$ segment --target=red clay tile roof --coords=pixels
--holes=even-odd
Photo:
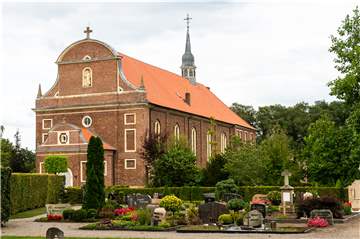
[[[96,135],[89,130],[85,128],[81,128],[82,135],[83,135],[87,143],[89,143],[89,141],[92,135],[93,136],[98,136]],[[116,149],[107,143],[103,141],[103,146],[104,150],[116,150]]]
[[[127,80],[137,87],[140,87],[141,83],[141,78],[143,77],[145,87],[147,95],[147,99],[150,103],[161,106],[181,111],[208,118],[212,117],[219,121],[237,125],[252,129],[254,129],[251,125],[241,118],[231,110],[205,86],[199,83],[192,84],[186,79],[178,75],[173,73],[140,61],[126,55],[119,53],[122,58],[122,65],[123,71]],[[185,95],[186,91],[190,93],[191,103],[190,105],[184,102]]]

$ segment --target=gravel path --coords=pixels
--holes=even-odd
[[[203,233],[199,234],[185,233],[187,234],[172,232],[145,232],[123,231],[90,231],[78,230],[79,227],[88,223],[44,223],[34,222],[35,218],[19,219],[10,220],[7,224],[7,227],[3,228],[2,229],[1,235],[26,236],[44,236],[48,228],[54,226],[59,228],[65,232],[65,236],[70,237],[105,237],[122,238],[126,237],[139,238],[167,238],[171,239],[186,238],[202,239],[223,238],[244,238],[261,239],[265,238],[296,239],[301,239],[305,238],[310,239],[315,239],[334,238],[338,239],[342,238],[347,239],[360,239],[360,217],[343,224],[339,224],[323,229],[316,229],[316,231],[304,234],[226,234],[219,234]]]

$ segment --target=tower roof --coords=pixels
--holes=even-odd
[[[189,22],[191,19],[189,16],[189,14],[187,14],[187,18],[183,19],[187,21],[187,28],[186,39],[185,52],[182,57],[182,67],[187,66],[194,66],[194,57],[192,53],[191,52],[190,33],[189,35]]]

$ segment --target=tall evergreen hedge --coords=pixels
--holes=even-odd
[[[36,208],[43,207],[48,203],[58,203],[62,195],[63,188],[65,177],[63,176],[48,174],[14,173],[11,175],[10,186],[11,212],[13,214],[19,212]]]
[[[7,168],[1,168],[1,225],[2,225],[8,221],[10,217],[11,208],[10,193],[10,186],[11,170],[8,166]]]
[[[101,209],[105,201],[104,171],[104,151],[102,142],[100,138],[92,136],[89,141],[87,153],[86,176],[85,192],[84,199],[83,208],[88,209]]]

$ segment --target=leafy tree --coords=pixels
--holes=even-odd
[[[159,159],[155,160],[154,165],[152,179],[152,183],[156,186],[178,186],[191,185],[195,184],[199,177],[199,171],[196,165],[196,157],[188,146],[187,141],[182,138],[170,143],[167,152],[162,155]]]
[[[261,142],[260,149],[264,158],[266,180],[266,184],[275,185],[281,185],[282,181],[281,172],[286,169],[290,169],[291,160],[293,160],[293,156],[291,151],[289,147],[289,140],[286,134],[280,128],[276,128],[266,139]]]
[[[14,147],[12,143],[7,139],[1,139],[1,157],[0,155],[1,161],[1,166],[4,167],[8,167],[10,163],[10,161],[13,155],[13,151]]]
[[[50,155],[52,156],[47,156],[45,159],[44,166],[47,173],[51,173],[55,174],[67,172],[68,164],[68,158],[64,156],[54,155]]]
[[[306,159],[307,170],[310,182],[317,182],[323,185],[335,186],[336,182],[339,180],[346,185],[350,184],[355,178],[359,177],[359,159],[349,157],[352,149],[351,141],[352,133],[348,127],[336,127],[334,122],[329,119],[329,117],[324,116],[311,125],[309,129],[309,134],[305,139],[304,155]]]
[[[253,126],[256,127],[257,127],[256,113],[257,113],[255,109],[251,106],[244,105],[237,103],[233,103],[230,107],[230,109]]]
[[[104,151],[102,142],[100,138],[92,136],[89,141],[87,153],[86,174],[86,179],[84,200],[83,207],[85,209],[99,209],[103,206],[105,201],[104,170]]]
[[[213,186],[218,182],[226,179],[230,176],[229,175],[224,169],[224,167],[227,161],[224,155],[222,154],[216,154],[215,156],[211,158],[207,164],[205,169],[202,170],[202,184],[205,186]]]
[[[231,138],[230,146],[227,149],[224,155],[227,160],[224,169],[229,173],[230,177],[235,180],[238,185],[261,185],[264,181],[265,164],[264,164],[262,153],[255,144],[250,143],[242,142],[240,138],[236,136]]]
[[[329,51],[335,54],[336,56],[334,60],[335,64],[335,68],[342,74],[338,78],[330,82],[329,85],[331,89],[331,94],[345,101],[350,105],[353,105],[360,102],[360,18],[359,9],[357,6],[353,11],[353,15],[351,16],[347,15],[338,29],[336,36],[332,35],[331,38],[332,44]]]
[[[218,200],[221,199],[223,199],[224,195],[224,194],[229,193],[238,193],[238,186],[236,185],[234,180],[230,178],[230,179],[223,180],[216,183],[215,195]]]

